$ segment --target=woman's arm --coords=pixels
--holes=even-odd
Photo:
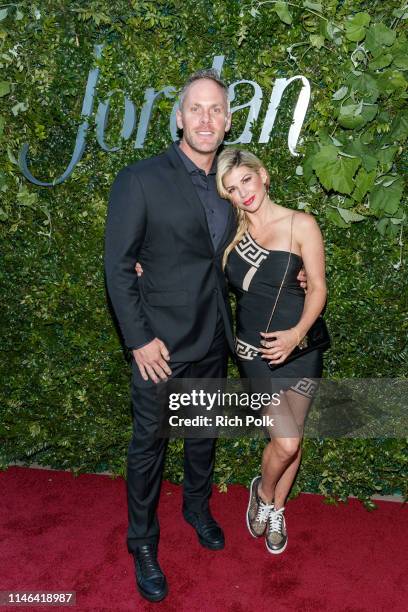
[[[294,232],[295,238],[299,245],[308,281],[308,290],[305,299],[304,307],[301,318],[297,324],[293,329],[298,332],[300,339],[304,337],[322,311],[326,301],[327,292],[325,276],[325,262],[324,247],[322,235],[317,223],[312,216],[303,213],[295,217],[294,224],[296,228]]]
[[[321,312],[325,304],[327,292],[325,277],[325,267],[324,246],[321,232],[314,218],[306,213],[297,213],[293,222],[293,233],[295,241],[299,244],[308,283],[308,289],[301,318],[292,329],[267,333],[261,333],[264,339],[261,343],[265,348],[262,349],[262,357],[268,360],[272,365],[282,364],[306,334]]]

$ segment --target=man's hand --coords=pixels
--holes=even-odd
[[[135,266],[135,270],[138,277],[141,277],[143,273],[143,269],[140,263],[138,261]]]
[[[153,341],[139,349],[134,349],[132,352],[141,374],[142,378],[146,381],[150,379],[157,384],[160,380],[166,381],[172,372],[167,363],[170,359],[170,355],[164,343],[160,339],[156,338]]]
[[[307,276],[304,268],[302,267],[298,274],[297,279],[299,281],[300,285],[300,287],[304,289],[305,292],[307,292]]]

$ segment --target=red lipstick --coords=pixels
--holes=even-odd
[[[252,196],[252,197],[242,203],[246,206],[248,206],[252,204],[255,198],[255,195]]]

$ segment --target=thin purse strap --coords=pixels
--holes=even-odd
[[[266,328],[265,333],[268,333],[271,324],[276,308],[287,274],[291,259],[292,252],[293,230],[293,220],[296,213],[292,213],[291,219],[290,240],[290,246],[288,259],[285,271],[279,288],[277,296],[274,303],[268,323]]]

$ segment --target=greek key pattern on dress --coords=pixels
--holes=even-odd
[[[315,393],[318,385],[316,381],[312,379],[307,378],[303,378],[296,383],[297,384],[290,387],[290,388],[301,395],[310,399],[313,399]]]
[[[261,247],[255,243],[247,231],[244,236],[240,241],[235,247],[235,249],[240,257],[252,266],[258,269],[262,262],[268,257],[269,251]]]
[[[258,348],[236,337],[235,340],[235,350],[237,355],[240,359],[249,360],[253,360],[259,352]]]

